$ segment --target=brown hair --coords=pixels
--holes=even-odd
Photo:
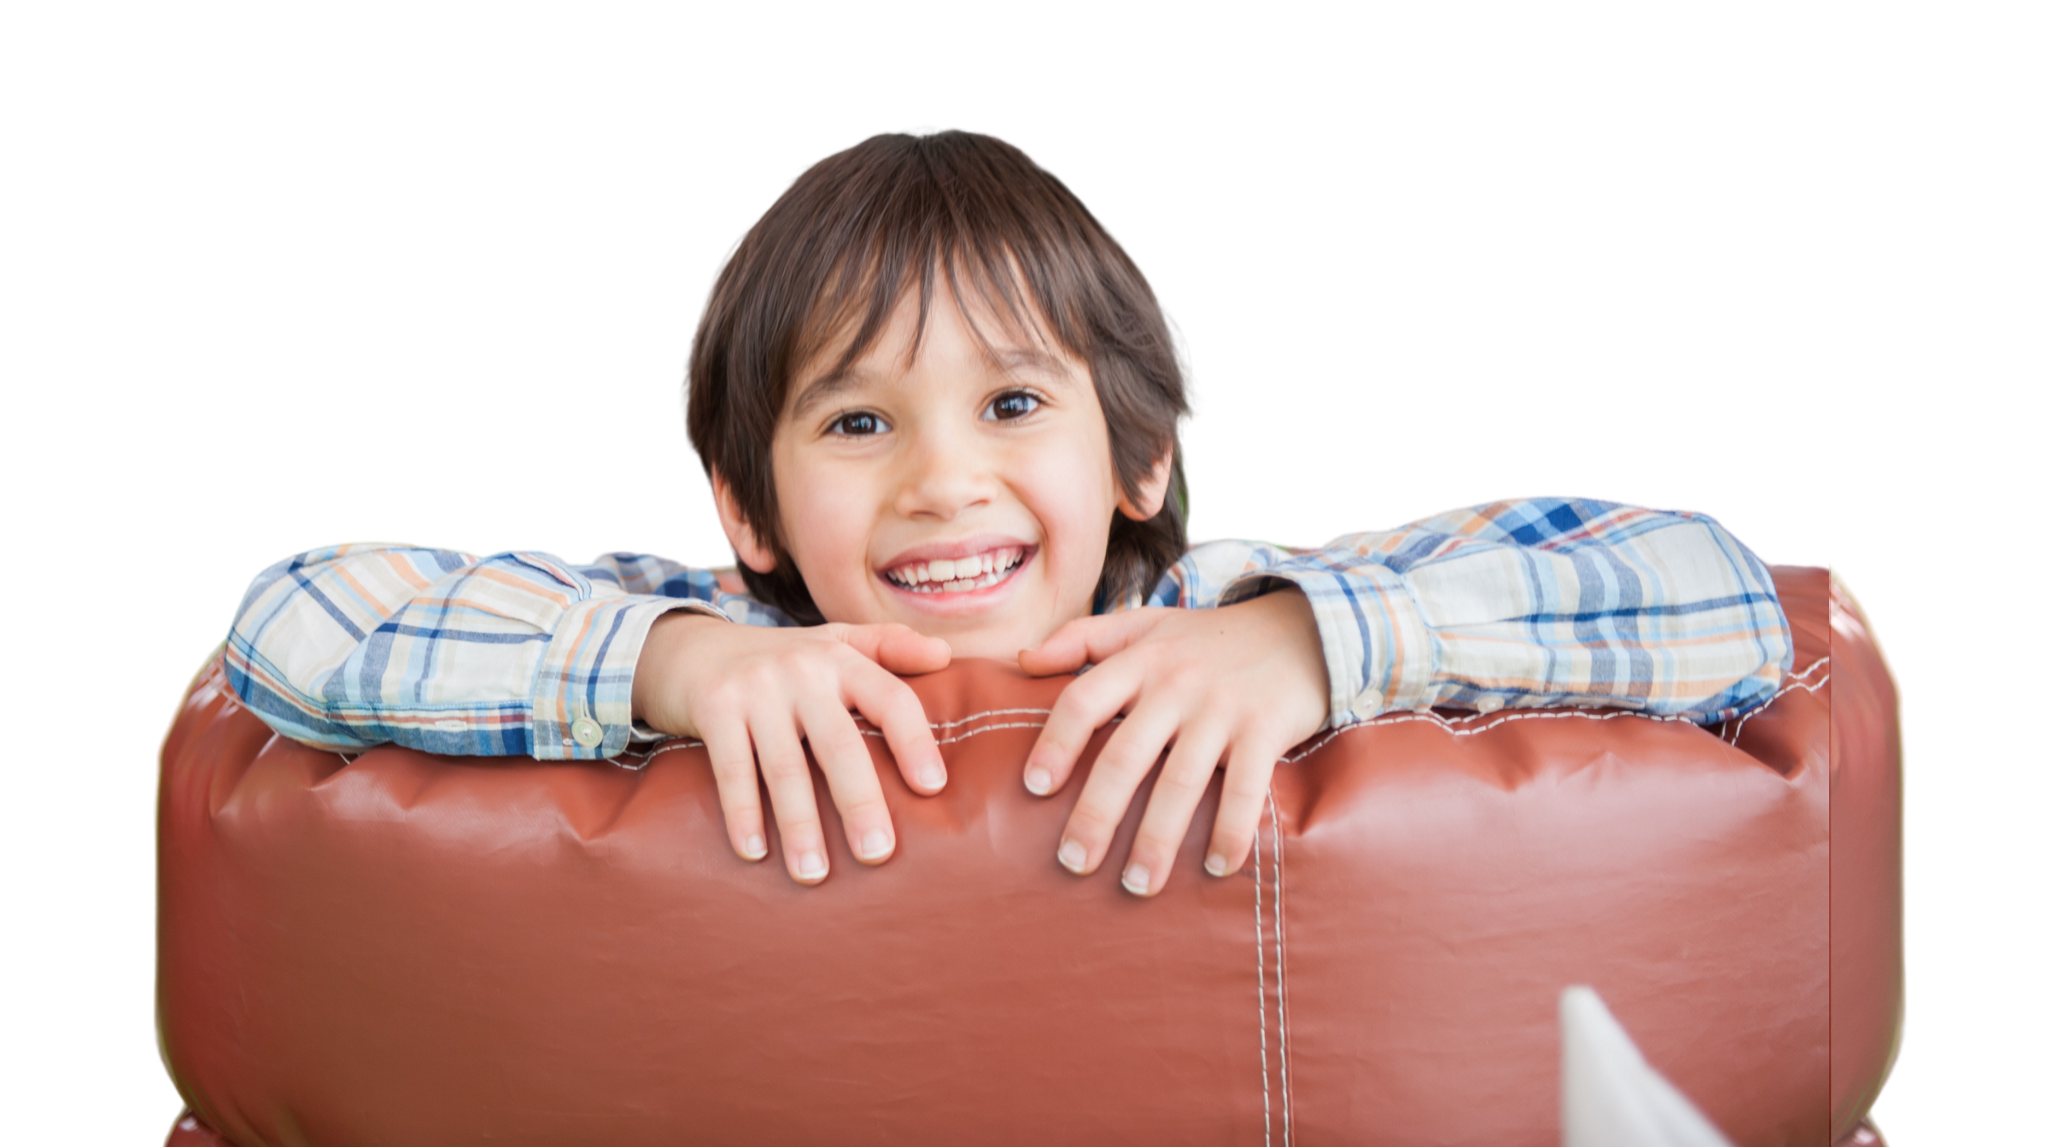
[[[815,355],[851,330],[835,369],[845,369],[870,347],[907,291],[916,288],[920,339],[938,283],[944,280],[965,314],[964,285],[1015,326],[1045,335],[1089,367],[1108,429],[1113,468],[1124,493],[1135,491],[1167,450],[1172,452],[1170,485],[1162,512],[1142,522],[1115,515],[1095,600],[1143,597],[1186,548],[1187,497],[1177,430],[1187,408],[1183,382],[1165,319],[1145,279],[1118,244],[1066,187],[1016,148],[992,137],[951,130],[929,136],[878,135],[820,162],[801,175],[745,236],[719,276],[696,333],[689,368],[688,433],[701,461],[726,481],[746,523],[779,560],[770,573],[740,568],[751,594],[807,624],[822,620],[784,545],[770,461],[772,437],[793,380]]]

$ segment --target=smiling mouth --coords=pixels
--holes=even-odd
[[[995,585],[1009,577],[1029,554],[1032,547],[1000,547],[983,553],[950,560],[942,559],[907,563],[881,571],[884,578],[899,589],[922,594],[948,594],[967,593]]]

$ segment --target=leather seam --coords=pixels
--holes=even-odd
[[[1454,736],[1474,736],[1513,721],[1572,719],[1601,721],[1626,718],[1668,723],[1691,723],[1685,717],[1663,716],[1627,711],[1588,712],[1577,710],[1539,710],[1498,715],[1475,715],[1446,719],[1433,713],[1421,712],[1384,716],[1324,732],[1300,752],[1279,758],[1285,763],[1296,763],[1341,735],[1364,727],[1428,721]],[[1772,696],[1737,722],[1735,737],[1748,718],[1762,712],[1791,691],[1816,691],[1828,678],[1809,684],[1803,679],[1830,663],[1825,656],[1789,678]],[[1029,714],[1050,715],[1051,709],[1027,708],[1001,708],[981,711],[956,720],[927,723],[935,731],[957,728],[988,717]],[[640,758],[641,765],[619,765],[633,771],[644,768],[644,762],[664,752],[702,747],[701,739],[676,738],[662,742],[644,754],[627,751],[619,756]],[[935,740],[940,745],[957,743],[980,733],[1011,729],[1043,729],[1045,722],[1018,721],[994,723]],[[1456,725],[1482,719],[1488,723],[1468,730]],[[881,731],[870,728],[859,729],[867,737],[883,737]]]
[[[1433,714],[1417,713],[1377,718],[1325,732],[1298,752],[1281,758],[1282,763],[1295,763],[1312,755],[1340,736],[1359,730],[1405,723],[1428,722],[1454,736],[1475,736],[1513,721],[1574,719],[1600,721],[1628,718],[1657,722],[1692,723],[1682,717],[1645,714],[1627,711],[1611,711],[1599,713],[1545,710],[1513,713],[1495,719],[1490,723],[1477,729],[1456,729],[1450,722]]]
[[[1266,1015],[1267,1008],[1266,993],[1263,888],[1263,863],[1261,835],[1255,826],[1253,849],[1253,869],[1255,948],[1257,963],[1257,999],[1259,1019],[1259,1055],[1263,1122],[1265,1147],[1272,1146],[1272,1110]]]
[[[1656,715],[1623,710],[1592,712],[1577,710],[1535,710],[1492,716],[1475,714],[1471,716],[1447,719],[1425,712],[1385,716],[1324,732],[1298,752],[1281,757],[1281,762],[1291,764],[1310,756],[1338,737],[1360,729],[1426,721],[1454,736],[1475,736],[1516,720],[1578,720],[1601,721],[1628,718],[1663,723],[1692,723],[1685,717]],[[1789,692],[1817,690],[1828,678],[1809,684],[1802,679],[1829,663],[1825,656],[1793,676],[1758,707],[1745,714],[1742,720],[1763,711]],[[1470,729],[1456,728],[1457,724],[1484,719],[1486,724]]]
[[[1794,675],[1776,692],[1761,705],[1742,716],[1728,738],[1728,744],[1734,748],[1739,742],[1739,738],[1749,719],[1763,712],[1788,693],[1795,691],[1815,693],[1831,680],[1831,672],[1822,676],[1819,681],[1808,683],[1802,679],[1827,665],[1832,657],[1823,657],[1798,674]]]
[[[1282,1139],[1284,1147],[1292,1146],[1290,1045],[1287,1021],[1288,1003],[1285,971],[1284,924],[1284,887],[1283,833],[1276,803],[1269,786],[1267,793],[1267,804],[1273,828],[1274,844],[1273,911],[1274,918],[1276,1014],[1278,1031],[1282,1113]]]
[[[628,771],[641,771],[656,756],[666,752],[704,747],[702,740],[691,738],[673,738],[660,742],[644,753],[627,750],[608,760],[611,764]],[[941,746],[960,742],[980,733],[1011,729],[1042,729],[1046,722],[1001,722],[967,730],[949,737],[935,737],[935,743]],[[929,727],[935,731],[963,726],[986,717],[1021,714],[1051,714],[1049,709],[1015,708],[988,710],[949,722],[928,722]],[[879,730],[867,726],[864,719],[857,721],[857,730],[865,737],[879,738],[886,736]],[[625,763],[628,757],[636,763]]]

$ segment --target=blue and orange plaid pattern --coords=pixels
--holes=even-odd
[[[1711,518],[1582,500],[1531,498],[1454,511],[1389,531],[1353,534],[1311,551],[1229,540],[1193,547],[1145,598],[1106,603],[1104,608],[1225,606],[1290,583],[1301,588],[1314,608],[1328,669],[1332,728],[1397,710],[1595,705],[1714,723],[1770,698],[1790,666],[1791,638],[1766,567]],[[613,756],[650,732],[631,721],[631,678],[648,629],[660,614],[683,608],[760,626],[792,624],[774,608],[721,589],[716,573],[646,555],[610,554],[585,567],[525,551],[486,556],[374,543],[313,551],[280,562],[258,576],[245,598],[225,648],[230,685],[250,708],[286,737],[346,751],[390,741],[431,752],[563,759]],[[602,727],[603,739],[586,747],[571,732],[582,717]]]
[[[1769,698],[1791,666],[1791,639],[1767,567],[1713,520],[1703,515],[1660,512],[1596,501],[1548,498],[1507,501],[1445,513],[1397,529],[1343,536],[1319,550],[1295,551],[1240,542],[1198,546],[1175,566],[1149,605],[1229,605],[1285,581],[1301,588],[1315,610],[1331,684],[1331,726],[1341,726],[1397,709],[1612,706],[1711,724],[1737,714]]]

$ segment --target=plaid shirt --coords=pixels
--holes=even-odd
[[[1764,702],[1790,669],[1791,637],[1766,566],[1710,518],[1581,500],[1531,498],[1453,511],[1393,530],[1348,535],[1312,551],[1231,540],[1195,546],[1145,597],[1107,603],[1106,611],[1141,606],[1204,608],[1233,604],[1291,582],[1312,604],[1328,669],[1332,728],[1393,710],[1605,705],[1711,724]],[[284,560],[259,574],[244,600],[224,651],[231,687],[278,733],[315,745],[351,751],[388,741],[435,753],[590,758],[613,756],[651,733],[631,721],[631,682],[642,644],[655,617],[683,608],[763,627],[794,624],[774,607],[721,589],[716,573],[646,555],[610,554],[582,567],[531,551],[478,555],[373,543],[318,550]]]

